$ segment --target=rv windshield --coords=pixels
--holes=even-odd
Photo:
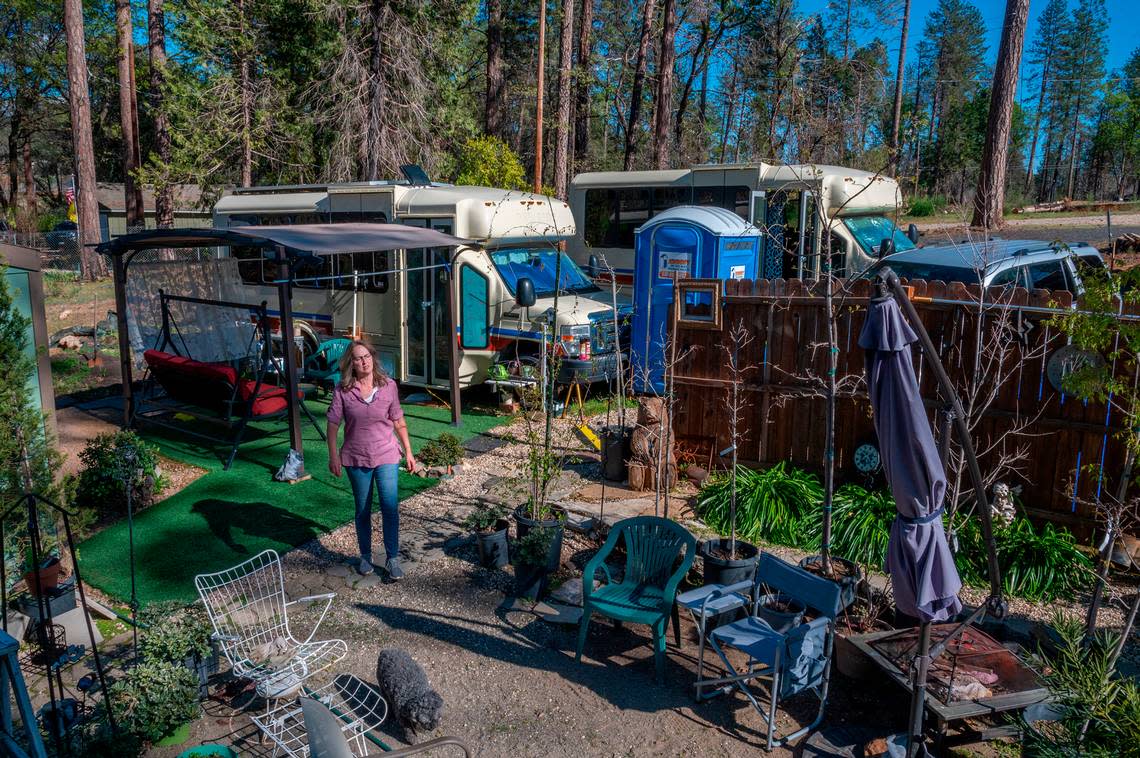
[[[877,256],[883,239],[892,238],[895,253],[913,249],[917,246],[889,219],[881,215],[844,218],[844,223],[858,242],[865,253],[871,256]]]
[[[555,291],[556,266],[559,265],[557,255],[561,256],[560,289],[562,293],[587,293],[599,290],[574,262],[567,255],[548,248],[512,248],[491,251],[491,257],[496,269],[504,281],[512,295],[514,295],[517,281],[525,276],[533,281],[536,297],[551,297]]]

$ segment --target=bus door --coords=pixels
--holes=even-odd
[[[450,376],[450,356],[448,339],[455,339],[449,332],[448,288],[451,284],[451,277],[447,267],[449,250],[445,248],[421,249],[406,250],[406,288],[405,355],[408,382],[425,385],[446,384]],[[408,219],[403,222],[410,226],[429,227],[450,234],[454,227],[450,219]]]
[[[816,194],[812,191],[782,188],[753,192],[753,223],[764,232],[764,249],[760,274],[765,278],[816,278],[819,273],[818,248],[818,215]]]

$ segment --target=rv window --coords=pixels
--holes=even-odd
[[[326,277],[332,276],[333,268],[332,256],[326,255],[308,256],[301,258],[294,268],[295,285],[300,288],[309,289],[326,289],[330,287],[332,281]]]
[[[231,255],[238,260],[238,269],[240,277],[243,283],[252,285],[261,284],[261,260],[262,252],[259,247],[242,245],[231,247]]]
[[[618,208],[618,222],[617,237],[614,246],[629,248],[634,247],[634,231],[650,219],[650,190],[646,188],[623,188],[616,191]]]
[[[694,204],[699,205],[703,205],[722,206],[724,197],[724,187],[696,187],[694,190]]]
[[[670,208],[689,203],[690,193],[689,187],[659,187],[652,190],[652,214],[654,215]]]
[[[726,187],[724,193],[724,203],[723,207],[734,212],[743,219],[750,220],[750,206],[751,188],[746,186],[733,186],[731,187]]]
[[[488,347],[488,334],[489,316],[488,297],[489,287],[487,278],[469,266],[463,266],[460,274],[461,324],[461,346],[465,349],[484,349]]]
[[[585,194],[585,220],[584,237],[587,244],[591,246],[614,246],[611,240],[616,239],[617,221],[618,216],[615,196],[613,190],[599,189],[588,189]]]
[[[375,253],[363,252],[364,253],[340,254],[336,256],[336,278],[334,282],[334,289],[351,291],[354,287],[353,272],[358,272],[357,286],[359,291],[383,294],[388,290],[390,275],[386,272],[390,269],[388,252]]]

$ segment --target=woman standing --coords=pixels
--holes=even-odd
[[[355,501],[355,526],[360,555],[357,571],[363,575],[372,574],[372,493],[374,484],[379,491],[383,539],[386,555],[385,567],[392,581],[403,577],[398,558],[399,542],[398,538],[399,522],[397,490],[398,466],[402,446],[408,472],[415,472],[417,464],[412,452],[395,381],[386,376],[377,363],[374,350],[368,343],[356,340],[340,360],[340,381],[335,389],[327,415],[327,433],[330,473],[339,478],[342,468],[347,472]],[[344,441],[338,452],[337,444],[339,427],[343,420],[345,426]]]

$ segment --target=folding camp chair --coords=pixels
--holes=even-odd
[[[753,578],[729,585],[711,584],[687,591],[677,596],[676,605],[687,609],[691,614],[698,631],[698,653],[696,679],[697,699],[702,699],[701,685],[704,669],[704,657],[707,646],[707,633],[709,624],[718,618],[725,618],[725,614],[733,613],[750,606],[757,594],[754,574]]]
[[[195,584],[215,630],[214,635],[237,677],[250,679],[255,685],[257,694],[267,700],[267,714],[271,711],[272,702],[298,695],[307,680],[347,656],[347,644],[341,640],[313,640],[316,632],[331,606],[335,593],[327,593],[288,601],[285,594],[281,561],[276,551],[267,550],[236,566],[219,572],[195,576]],[[310,635],[303,640],[297,640],[289,624],[289,608],[300,603],[324,600],[325,606]]]
[[[760,595],[753,599],[752,616],[712,630],[708,635],[708,643],[720,658],[727,670],[728,676],[697,682],[698,700],[704,687],[716,688],[715,695],[730,690],[723,685],[730,685],[741,691],[767,724],[767,750],[797,739],[822,722],[827,699],[835,632],[835,619],[841,609],[839,585],[787,563],[769,553],[764,553],[757,568],[756,583],[767,587],[769,592],[787,594],[820,614],[818,618],[800,623],[784,633],[778,632],[756,615]],[[808,691],[819,699],[819,711],[811,723],[783,737],[776,737],[776,713],[780,700]],[[769,679],[769,708],[764,710],[748,682],[758,679]],[[725,652],[727,648],[734,648],[747,655],[747,665],[739,671],[733,666]]]

